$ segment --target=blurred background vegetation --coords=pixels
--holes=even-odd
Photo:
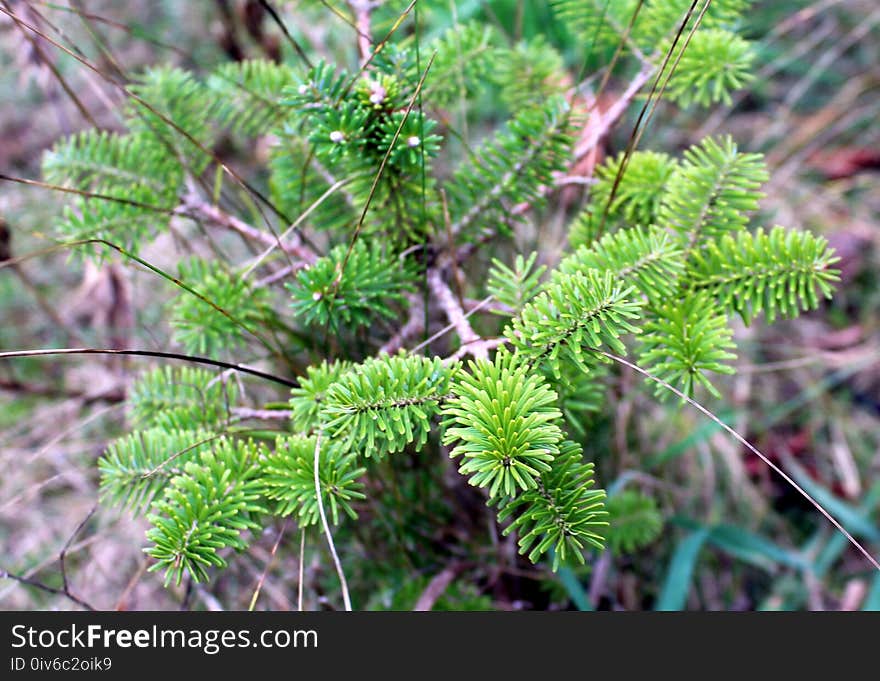
[[[757,78],[726,107],[682,110],[662,103],[640,147],[676,153],[708,134],[730,132],[744,150],[765,153],[771,174],[760,222],[808,229],[827,236],[841,257],[842,281],[832,302],[794,321],[737,329],[737,373],[721,382],[724,398],[706,404],[786,470],[877,555],[880,550],[880,125],[880,9],[875,0],[766,0],[749,11],[743,34],[757,42]],[[624,374],[619,395],[592,423],[599,480],[612,491],[643,490],[656,500],[663,522],[652,543],[633,552],[607,550],[583,570],[503,576],[488,570],[479,578],[461,580],[454,569],[434,608],[569,609],[880,609],[880,578],[831,526],[794,491],[698,413],[669,402],[658,404],[646,391],[626,390],[638,377]],[[65,577],[81,600],[101,609],[247,608],[255,586],[265,576],[259,608],[295,608],[299,535],[272,526],[209,587],[164,590],[160,576],[145,572],[144,523],[97,504],[97,460],[109,439],[125,431],[120,372],[140,365],[108,360],[50,358],[0,362],[0,569],[42,584],[47,590],[0,578],[0,607],[13,610],[79,607],[50,589],[62,589]],[[297,55],[261,3],[236,0],[191,2],[83,0],[32,2],[0,2],[108,72],[125,78],[151,64],[172,63],[203,73],[225,61],[254,57],[296,62]],[[167,348],[170,336],[161,312],[172,291],[132,268],[87,266],[61,251],[0,270],[0,350],[87,345]],[[121,95],[71,57],[21,31],[0,14],[0,175],[39,179],[40,155],[60,137],[91,126],[117,127]],[[546,3],[511,0],[426,2],[420,6],[426,39],[467,18],[482,17],[514,40],[540,34],[561,48],[571,66],[582,59],[581,49],[558,27]],[[65,197],[41,188],[0,181],[0,260],[45,248]],[[345,2],[274,2],[296,41],[332,61],[356,64],[357,45]],[[436,577],[385,569],[373,559],[347,563],[348,576],[361,607],[411,609]],[[312,607],[323,607],[335,587],[329,563],[316,553],[305,566]],[[240,172],[253,174],[265,161],[264,144],[244,149],[231,143],[217,152]],[[638,107],[604,141],[609,156],[625,148]],[[386,2],[372,17],[377,36],[389,29],[406,3]],[[168,265],[161,241],[150,247],[149,259]],[[626,89],[627,81],[611,79],[609,95]]]

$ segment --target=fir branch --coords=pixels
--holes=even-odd
[[[340,244],[310,266],[299,271],[294,281],[287,284],[294,314],[307,325],[328,327],[336,332],[341,327],[358,328],[377,318],[393,319],[396,315],[395,306],[407,300],[405,294],[412,290],[413,272],[409,262],[399,257],[376,241],[369,243],[358,241],[350,248]]]
[[[59,554],[58,559],[62,580],[62,586],[59,590],[33,578],[29,574],[19,575],[0,568],[0,579],[8,579],[40,590],[46,593],[63,596],[87,611],[96,611],[95,607],[88,602],[74,594],[71,589],[68,576],[66,559],[74,540],[78,536],[97,510],[96,504],[87,513],[67,539]]]
[[[347,449],[358,449],[367,457],[400,451],[413,442],[418,449],[426,443],[432,419],[439,411],[441,403],[449,397],[451,380],[458,369],[443,365],[439,358],[430,359],[417,356],[400,354],[394,357],[383,355],[370,359],[346,372],[329,388],[321,411],[324,418],[326,433],[344,444]]]
[[[359,480],[367,470],[362,467],[356,467],[357,457],[353,452],[343,453],[337,445],[331,442],[324,444],[318,472],[314,469],[315,463],[313,458],[318,436],[278,436],[272,449],[265,448],[260,459],[261,476],[266,488],[265,494],[268,498],[277,502],[276,513],[282,516],[295,515],[300,527],[310,527],[322,520],[319,505],[328,505],[333,525],[339,525],[342,514],[356,521],[357,515],[351,503],[365,499],[363,492],[364,486]],[[320,485],[315,484],[316,473],[320,479]],[[320,489],[320,502],[315,489]]]
[[[531,372],[527,366],[517,362],[513,354],[503,348],[491,363],[484,359],[469,363],[470,372],[463,372],[452,385],[453,396],[442,409],[445,417],[443,443],[456,443],[449,457],[463,457],[458,471],[463,475],[470,475],[470,484],[487,489],[490,499],[499,495],[512,496],[519,490],[536,489],[540,475],[551,468],[550,464],[558,452],[558,444],[563,438],[562,432],[554,422],[562,415],[555,407],[556,395],[545,383],[542,376]]]
[[[609,527],[606,534],[606,540],[609,547],[615,555],[630,554],[648,545],[658,538],[663,526],[663,518],[654,498],[633,490],[625,490],[608,497],[606,505],[609,521]]]
[[[489,310],[494,313],[512,316],[518,312],[540,291],[540,280],[546,269],[546,265],[535,266],[538,253],[533,251],[527,259],[517,255],[512,269],[503,264],[499,259],[493,258],[488,277],[487,289],[495,298],[500,306]]]
[[[559,445],[559,452],[548,469],[542,473],[534,488],[521,494],[503,499],[499,505],[499,520],[503,521],[515,515],[514,520],[502,531],[505,536],[515,531],[519,533],[518,547],[521,554],[526,555],[534,563],[543,555],[553,549],[552,569],[556,572],[561,564],[584,564],[583,550],[588,546],[603,549],[603,533],[608,524],[603,501],[605,497],[604,490],[594,489],[593,464],[583,462],[581,446],[568,440]]]
[[[761,228],[755,233],[741,232],[735,237],[727,233],[720,241],[710,243],[704,250],[693,253],[692,263],[688,272],[686,286],[692,291],[707,291],[728,311],[739,314],[747,324],[763,311],[771,322],[779,315],[787,317],[795,316],[801,310],[815,309],[819,303],[820,296],[830,298],[833,284],[839,277],[839,271],[830,267],[839,259],[829,247],[826,239],[806,232],[787,230],[780,226],[774,226],[768,234]]]
[[[541,106],[523,110],[510,122],[507,129],[478,151],[471,163],[462,167],[456,172],[450,195],[459,214],[450,225],[449,232],[455,237],[469,230],[478,221],[484,221],[505,212],[504,203],[516,197],[515,203],[527,202],[534,205],[541,201],[541,186],[552,184],[553,172],[563,170],[570,154],[572,118],[569,106],[562,97],[555,97]]]
[[[228,547],[240,551],[248,546],[242,534],[249,530],[259,530],[256,514],[267,512],[261,500],[264,487],[259,477],[256,447],[251,442],[233,441],[221,438],[219,444],[200,454],[197,460],[187,462],[183,467],[183,474],[174,477],[165,488],[162,499],[155,501],[148,517],[152,526],[146,534],[152,545],[144,551],[157,560],[148,568],[152,571],[164,569],[166,584],[173,581],[179,585],[185,571],[197,582],[207,580],[210,566],[225,567],[228,563],[219,553]]]
[[[189,461],[197,460],[201,452],[206,451],[214,436],[203,430],[185,430],[155,427],[126,435],[111,442],[103,456],[98,460],[98,468],[101,474],[100,492],[102,501],[109,501],[131,511],[136,515],[145,511],[162,492],[169,480],[182,473],[184,465]],[[172,461],[176,462],[174,467],[167,465]]]
[[[666,192],[658,214],[658,222],[677,231],[686,242],[689,249],[703,246],[711,240],[747,225],[749,212],[756,210],[762,195],[758,188],[768,179],[761,154],[741,154],[732,138],[727,136],[717,141],[710,137],[687,150],[681,163],[669,178]]]
[[[726,316],[717,309],[716,301],[704,293],[689,296],[660,303],[650,310],[641,336],[642,348],[640,357],[641,363],[655,375],[681,388],[687,395],[692,396],[697,385],[703,385],[713,396],[721,398],[720,394],[706,376],[706,372],[733,374],[735,370],[726,363],[736,357],[730,350],[735,348]],[[657,386],[656,394],[659,398],[666,395],[661,386]]]
[[[563,356],[587,372],[595,355],[584,351],[607,344],[618,351],[625,351],[620,335],[639,330],[629,321],[638,318],[639,303],[630,299],[633,288],[620,283],[612,273],[588,269],[562,278],[528,304],[505,331],[505,335],[524,359],[534,365],[548,361],[556,377],[560,376]]]
[[[678,280],[685,271],[684,252],[677,240],[665,230],[658,227],[646,229],[633,228],[606,235],[599,241],[583,245],[572,254],[563,259],[551,277],[551,282],[556,283],[576,273],[591,270],[601,273],[609,273],[625,283],[634,287],[649,300],[664,300],[675,294],[679,285]]]
[[[325,407],[327,392],[331,386],[338,382],[341,376],[352,367],[351,363],[343,361],[335,361],[331,363],[325,360],[321,364],[308,367],[306,371],[306,375],[300,378],[300,385],[291,390],[291,397],[289,402],[292,410],[292,425],[298,432],[309,433],[320,428],[322,411]]]

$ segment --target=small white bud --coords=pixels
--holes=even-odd
[[[385,99],[386,95],[386,91],[384,87],[377,83],[374,83],[371,88],[371,95],[369,100],[372,104],[377,105],[381,104]]]
[[[408,147],[413,148],[418,147],[421,142],[420,138],[414,135],[409,137],[406,142]]]
[[[303,95],[307,94],[308,90],[309,89],[307,84],[301,84],[298,89],[298,94]]]
[[[312,296],[313,300],[317,301],[321,300],[323,296],[321,292],[319,291],[315,291]]]
[[[335,130],[330,133],[329,137],[332,142],[337,143],[341,143],[345,141],[345,136],[343,132],[338,130]]]

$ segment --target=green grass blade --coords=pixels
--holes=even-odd
[[[821,578],[850,545],[846,538],[840,533],[836,532],[829,537],[814,561],[813,570],[816,576]],[[880,499],[880,483],[877,483],[868,491],[859,507],[859,512],[866,523],[870,523],[870,518]],[[801,551],[805,554],[809,553],[806,545]],[[825,528],[821,528],[816,536],[820,537]]]
[[[711,528],[708,541],[726,553],[732,556],[770,572],[774,571],[779,564],[799,570],[807,567],[807,562],[799,552],[783,548],[762,536],[733,525],[718,525]]]
[[[722,427],[713,421],[703,421],[684,438],[672,444],[662,451],[647,459],[645,463],[645,469],[650,470],[660,466],[690,451],[697,445],[708,440],[715,434],[722,431]],[[725,410],[718,413],[718,418],[723,422],[731,426],[735,424],[739,412],[734,410]]]
[[[804,490],[809,494],[847,529],[851,533],[862,537],[872,542],[880,542],[880,529],[868,519],[862,511],[837,497],[826,488],[815,481],[809,475],[802,467],[790,459],[786,464],[789,473]]]
[[[880,574],[876,574],[873,579],[871,587],[862,607],[862,611],[880,611]]]
[[[592,611],[595,609],[590,601],[588,594],[574,572],[574,571],[566,567],[561,567],[558,572],[559,579],[576,608],[580,611]]]
[[[695,531],[683,539],[676,548],[670,561],[660,595],[655,606],[656,611],[679,611],[684,609],[689,591],[694,570],[700,552],[710,533],[710,529],[705,527]]]

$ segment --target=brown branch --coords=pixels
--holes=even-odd
[[[66,567],[66,557],[72,543],[95,513],[98,507],[96,502],[88,512],[68,538],[59,555],[60,570],[62,575],[64,593],[70,597],[70,587]]]
[[[393,355],[406,345],[407,341],[424,331],[425,317],[424,307],[421,294],[416,293],[409,296],[409,317],[405,323],[393,337],[380,347],[379,353],[385,353],[389,355]]]
[[[355,26],[358,36],[358,48],[362,64],[366,62],[372,55],[371,22],[370,14],[380,4],[374,0],[349,0],[349,4],[355,16]]]
[[[472,328],[463,309],[450,288],[443,278],[441,271],[435,268],[430,268],[427,274],[427,282],[432,294],[460,338],[462,354],[469,354],[478,359],[488,359],[488,349],[480,342],[481,338]]]
[[[603,112],[596,106],[591,107],[590,117],[584,133],[574,150],[574,160],[577,162],[591,152],[601,141],[622,116],[636,95],[656,71],[656,66],[648,62],[636,75],[621,96]]]
[[[73,343],[80,344],[84,343],[82,337],[74,327],[68,324],[50,304],[38,286],[18,262],[13,262],[9,265],[22,284],[31,294],[44,314],[55,324],[57,328],[64,331]]]
[[[277,420],[286,420],[292,417],[293,412],[289,410],[259,409],[255,409],[243,407],[236,407],[231,410],[233,415],[239,418],[244,419]]]
[[[71,390],[55,386],[36,385],[22,382],[14,379],[6,379],[0,378],[0,391],[16,392],[20,394],[51,398],[84,399],[88,402],[104,401],[115,403],[121,402],[126,398],[121,389],[113,389],[96,394],[81,390]]]
[[[580,169],[586,164],[587,169],[574,172],[558,173],[553,184],[541,186],[539,190],[541,196],[547,196],[553,189],[574,184],[587,185],[591,183],[592,167],[596,161],[586,158],[596,151],[599,145],[623,115],[638,93],[656,71],[656,65],[646,62],[630,83],[626,90],[609,106],[603,110],[595,100],[589,105],[589,117],[573,150],[572,170]],[[511,211],[512,215],[521,215],[531,210],[531,203],[526,202],[515,205]]]
[[[425,589],[419,597],[412,611],[430,611],[449,586],[464,569],[466,565],[459,563],[453,563],[445,568],[433,577]]]
[[[471,343],[465,343],[454,353],[443,360],[447,362],[454,362],[469,354],[476,356],[488,357],[488,353],[493,350],[508,342],[508,339],[503,337],[496,337],[498,338],[479,339]]]
[[[247,240],[256,242],[268,247],[277,247],[280,243],[275,236],[262,231],[227,213],[218,207],[191,195],[186,197],[176,213],[185,217],[200,218],[208,222],[235,232]],[[301,266],[305,266],[314,262],[316,258],[313,252],[301,243],[282,242],[281,247],[284,251],[298,260]]]

